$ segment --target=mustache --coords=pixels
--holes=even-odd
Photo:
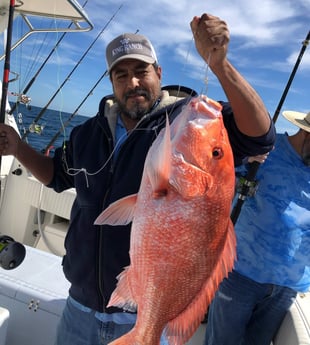
[[[126,100],[130,97],[133,96],[143,96],[147,99],[149,100],[150,99],[149,96],[148,92],[142,89],[134,89],[136,90],[131,90],[126,93],[125,94],[124,96]]]

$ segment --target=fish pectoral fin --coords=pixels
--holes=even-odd
[[[190,198],[203,196],[212,188],[213,184],[213,177],[209,174],[196,167],[185,162],[180,162],[178,165],[178,169],[181,171],[174,175],[175,177],[169,181],[170,185],[185,199]]]
[[[107,304],[108,307],[115,306],[131,312],[136,312],[137,310],[137,304],[135,301],[130,288],[130,267],[126,267],[124,271],[119,274],[117,278],[118,280],[117,286],[115,290],[113,292],[110,298],[108,305]]]
[[[133,220],[136,202],[137,198],[137,194],[134,194],[120,199],[113,203],[100,214],[97,218],[94,223],[96,225],[108,224],[109,225],[124,225],[128,224]]]

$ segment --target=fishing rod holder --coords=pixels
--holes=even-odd
[[[239,176],[237,182],[236,191],[242,195],[251,197],[255,195],[258,189],[258,180],[251,180],[253,181],[247,180],[246,176]]]
[[[3,235],[1,236],[0,237],[0,267],[6,270],[10,270],[15,268],[19,266],[23,261],[25,257],[26,251],[24,245],[20,243],[15,241],[12,237],[4,235]]]

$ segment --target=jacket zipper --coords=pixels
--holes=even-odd
[[[101,300],[102,307],[104,313],[106,310],[106,301],[104,295],[104,281],[102,273],[103,271],[102,263],[104,262],[104,251],[103,246],[104,238],[103,233],[102,226],[100,226],[99,236],[98,253],[98,283],[99,297]],[[111,136],[107,134],[103,127],[103,129],[107,137],[109,149],[109,155],[112,154],[113,148],[113,140]],[[112,179],[113,171],[113,159],[111,159],[108,184],[109,186]],[[102,209],[104,208],[107,197],[110,191],[109,187],[104,196],[102,205]]]

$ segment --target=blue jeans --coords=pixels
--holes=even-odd
[[[297,294],[293,289],[270,284],[260,284],[233,271],[222,282],[210,306],[208,314],[208,320],[206,332],[205,345],[269,345],[276,333],[287,311],[293,302]]]
[[[132,323],[128,324],[118,323],[111,321],[105,322],[101,321],[95,316],[96,312],[92,310],[87,310],[83,311],[75,306],[74,301],[69,297],[68,299],[58,326],[55,345],[106,345],[128,332],[133,328],[134,324]],[[167,341],[163,336],[159,345],[168,345]],[[126,319],[126,313],[123,313]]]

